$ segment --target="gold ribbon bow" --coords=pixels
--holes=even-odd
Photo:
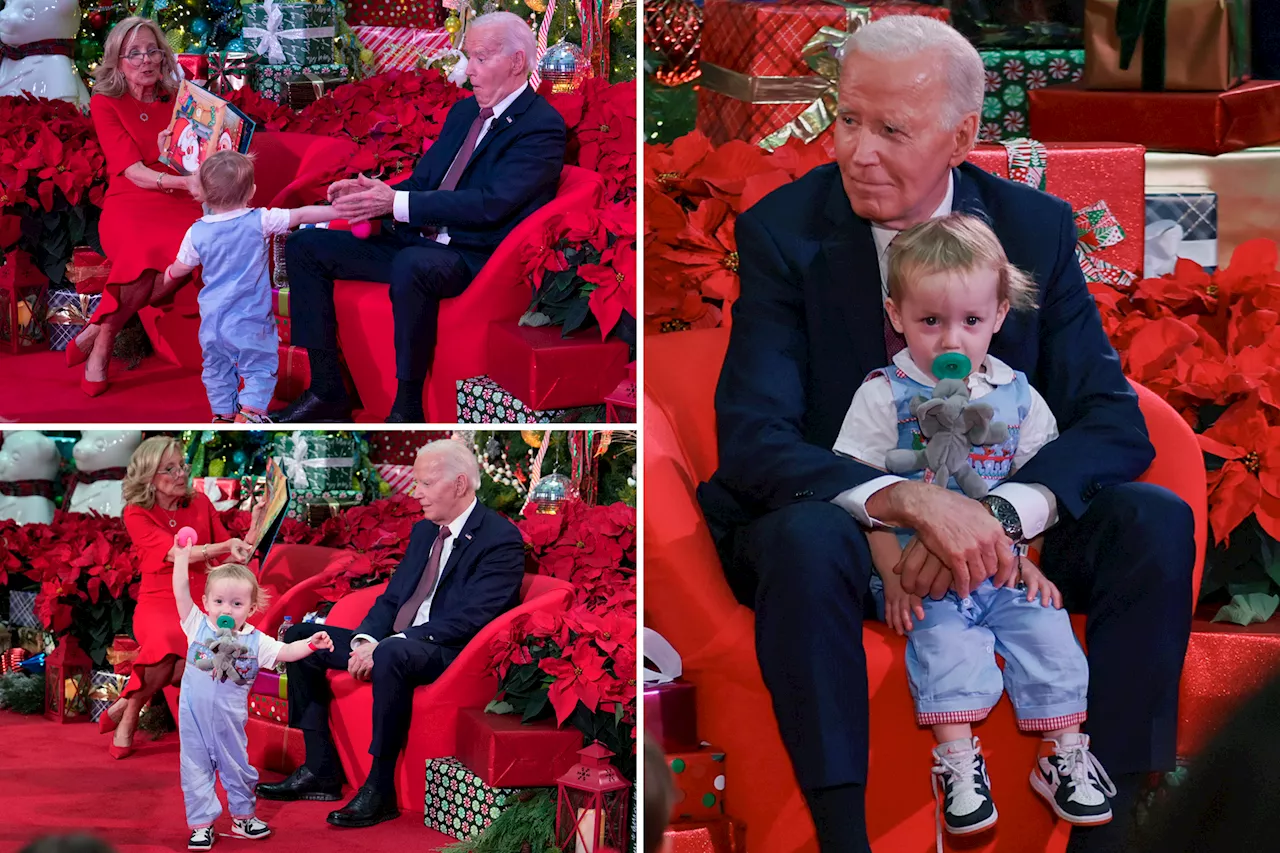
[[[98,294],[75,294],[76,300],[56,308],[50,308],[46,316],[46,320],[49,324],[58,325],[62,324],[83,326],[89,324],[93,309],[93,298]]]
[[[124,680],[123,676],[116,675],[113,679],[102,684],[97,685],[89,692],[88,697],[91,700],[103,701],[113,705],[119,698],[121,686]]]

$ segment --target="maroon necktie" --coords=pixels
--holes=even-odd
[[[481,109],[478,115],[472,124],[464,142],[441,183],[438,189],[444,191],[452,191],[456,189],[461,175],[473,153],[482,128],[487,120],[494,115],[491,107],[486,107]]]
[[[412,626],[418,612],[433,590],[440,569],[440,558],[445,540],[449,538],[451,534],[447,526],[442,526],[432,548],[427,565],[413,594],[400,608],[393,625],[393,633],[400,633]]]

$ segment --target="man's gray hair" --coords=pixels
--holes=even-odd
[[[533,30],[522,18],[511,12],[499,11],[479,15],[471,21],[468,28],[469,32],[479,27],[492,27],[499,34],[504,55],[512,55],[518,51],[523,51],[525,59],[525,74],[531,74],[536,66],[536,40]]]
[[[481,476],[479,463],[473,451],[461,442],[450,439],[443,439],[428,443],[418,450],[417,459],[429,455],[439,459],[450,477],[465,475],[473,491],[479,490],[481,483]]]
[[[862,26],[846,39],[840,55],[841,64],[850,55],[856,52],[878,57],[903,56],[933,52],[942,60],[945,85],[950,89],[940,119],[946,129],[957,127],[966,115],[975,114],[981,117],[985,91],[985,71],[981,57],[975,48],[954,28],[936,19],[913,15],[893,15]]]

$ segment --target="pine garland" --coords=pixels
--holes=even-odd
[[[515,804],[507,808],[476,838],[465,840],[442,849],[441,853],[547,853],[561,853],[555,839],[556,802],[550,789],[531,789],[521,794]]]
[[[26,715],[42,713],[44,705],[44,690],[45,680],[43,675],[33,675],[22,672],[13,672],[0,677],[0,708],[5,708]]]

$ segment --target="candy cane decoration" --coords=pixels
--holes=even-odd
[[[555,13],[555,0],[548,0],[543,19],[538,29],[535,67],[530,78],[530,85],[533,90],[537,90],[541,81],[539,69],[540,62],[547,49],[549,32]]]
[[[532,500],[532,495],[535,487],[541,478],[544,459],[551,442],[552,430],[547,429],[544,433],[542,442],[530,471],[530,480],[526,500],[521,510],[521,515],[525,514]]]

